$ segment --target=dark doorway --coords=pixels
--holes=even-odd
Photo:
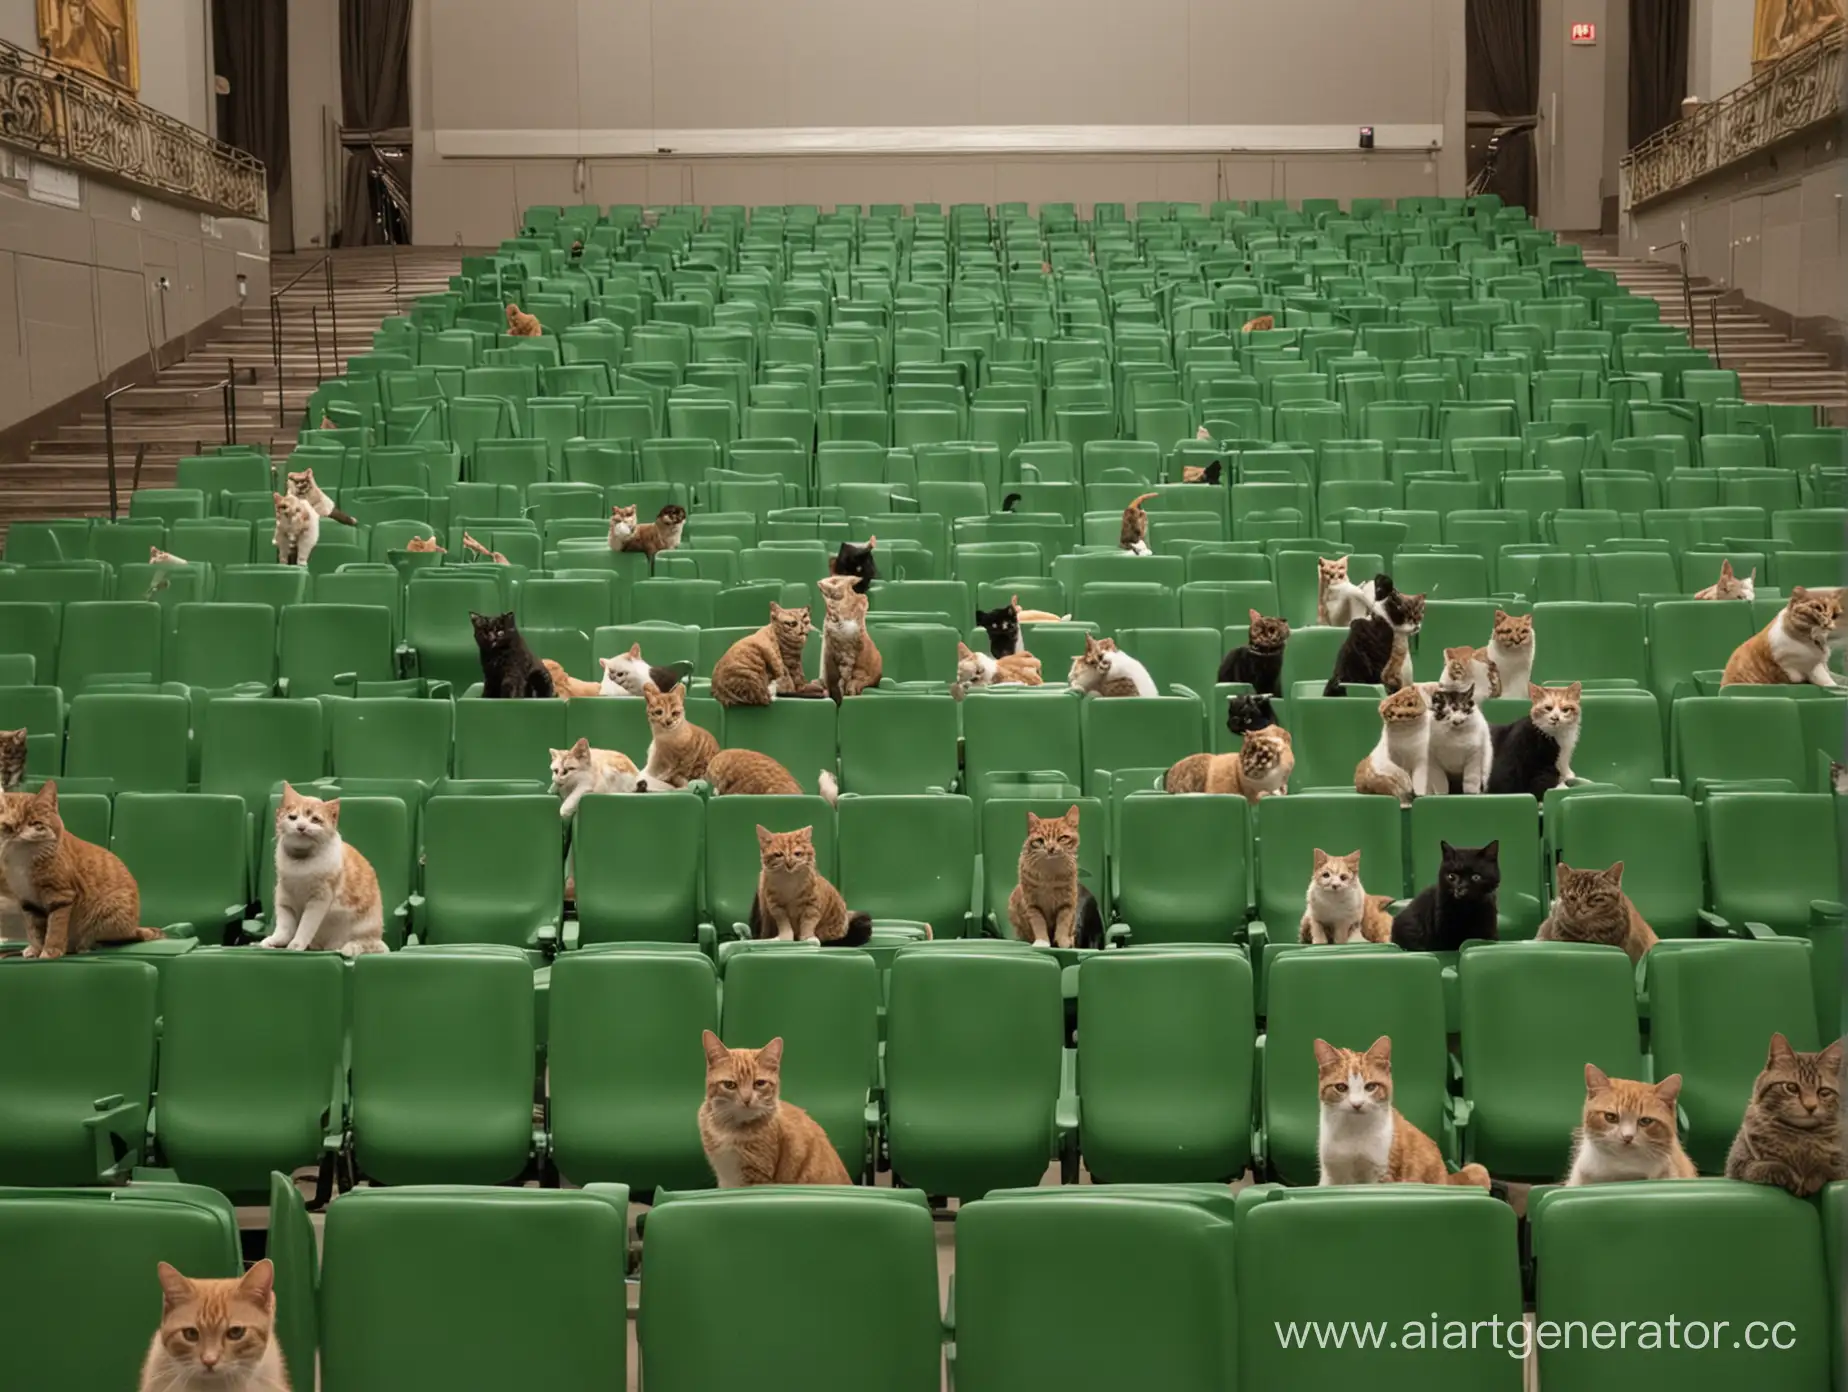
[[[216,0],[212,7],[216,74],[228,89],[217,98],[219,139],[263,160],[267,168],[272,249],[294,249],[291,185],[288,74],[288,36],[286,0]]]
[[[1539,6],[1531,0],[1468,0],[1466,31],[1466,101],[1470,123],[1469,172],[1473,183],[1489,156],[1488,137],[1507,122],[1535,116],[1538,103],[1539,71]],[[1531,131],[1506,134],[1498,143],[1494,171],[1486,191],[1499,194],[1508,205],[1519,205],[1534,213],[1537,202],[1537,170]]]

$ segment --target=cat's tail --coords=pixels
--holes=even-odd
[[[1323,695],[1327,697],[1341,697],[1346,695],[1346,687],[1332,675],[1325,687]]]
[[[146,942],[163,940],[166,936],[161,929],[152,927],[138,926],[130,930],[125,936],[109,941],[126,943],[131,942]]]
[[[1491,1178],[1485,1167],[1477,1163],[1463,1165],[1456,1173],[1446,1176],[1445,1184],[1456,1186],[1476,1186],[1487,1190],[1491,1188]]]
[[[819,794],[832,806],[837,806],[840,794],[839,786],[834,774],[824,769],[819,772],[818,779]]]
[[[1159,492],[1151,492],[1141,495],[1128,504],[1125,510],[1125,512],[1139,509],[1144,502],[1159,497]]]
[[[327,515],[330,520],[352,527],[358,526],[356,519],[349,514],[337,508],[333,508]]]
[[[870,939],[873,923],[871,915],[863,912],[851,912],[843,935],[827,944],[832,947],[853,947],[864,946]]]
[[[1015,505],[1022,500],[1022,495],[1018,493],[1008,493],[1003,501],[1002,508],[1002,512],[1011,512],[1015,510]]]

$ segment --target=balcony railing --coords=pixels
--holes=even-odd
[[[1694,114],[1667,127],[1631,151],[1622,162],[1622,206],[1625,212],[1674,192],[1819,123],[1840,118],[1843,108],[1843,57],[1848,28],[1841,25],[1758,74],[1751,81],[1711,103],[1702,104]]]
[[[0,142],[114,182],[219,215],[267,220],[267,174],[262,162],[104,85],[18,47],[0,41]]]

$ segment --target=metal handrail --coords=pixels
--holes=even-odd
[[[330,249],[299,272],[280,288],[270,291],[270,306],[272,364],[276,379],[278,428],[286,428],[286,382],[284,369],[281,322],[281,299],[317,269],[323,272],[323,296],[332,324],[334,366],[337,376],[340,369],[338,339],[338,323],[333,260],[333,253]],[[317,321],[315,330],[317,382],[324,378]]]
[[[118,477],[116,460],[114,410],[117,399],[135,392],[153,389],[168,391],[177,390],[157,382],[128,383],[106,394],[103,401],[107,481],[110,519],[115,522],[119,515]],[[235,445],[237,441],[236,363],[234,359],[227,357],[227,375],[217,382],[187,392],[185,398],[189,402],[209,392],[218,391],[222,396],[226,445]],[[146,443],[138,448],[131,491],[137,486]]]
[[[1695,342],[1697,326],[1693,308],[1692,285],[1688,266],[1689,246],[1685,240],[1650,246],[1651,255],[1660,250],[1679,249],[1679,269],[1690,343]],[[1718,368],[1724,368],[1719,342],[1717,314],[1717,292],[1707,297],[1714,364]]]

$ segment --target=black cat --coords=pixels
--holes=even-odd
[[[1530,687],[1530,698],[1536,697],[1528,714],[1515,721],[1489,727],[1493,753],[1487,793],[1527,793],[1542,800],[1548,790],[1561,784],[1560,766],[1569,766],[1570,755],[1576,747],[1580,730],[1579,683],[1565,689]]]
[[[1014,512],[1016,504],[1022,500],[1022,495],[1018,493],[1010,493],[1005,496],[1002,506],[1002,512]]]
[[[1087,886],[1080,882],[1078,893],[1078,899],[1073,928],[1073,946],[1079,948],[1102,949],[1105,945],[1105,927],[1100,907],[1095,897]]]
[[[1277,724],[1269,695],[1256,694],[1251,695],[1235,695],[1228,698],[1226,723],[1228,731],[1236,735],[1242,735]]]
[[[1373,579],[1376,613],[1350,623],[1348,636],[1338,653],[1333,673],[1325,687],[1324,696],[1345,696],[1345,684],[1383,684],[1393,652],[1395,637],[1402,635],[1409,639],[1421,626],[1425,600],[1423,595],[1410,596],[1397,592],[1389,575],[1381,573]]]
[[[1222,661],[1218,675],[1219,683],[1248,683],[1258,695],[1281,696],[1281,676],[1284,653],[1290,630],[1286,620],[1263,616],[1254,609],[1248,611],[1250,622],[1247,644],[1228,653]]]
[[[1021,640],[1021,633],[1017,612],[1011,604],[986,611],[976,610],[976,623],[988,633],[991,647],[991,655],[997,659],[1013,655],[1024,650]]]
[[[1499,843],[1493,840],[1481,848],[1461,848],[1440,841],[1442,858],[1436,882],[1413,898],[1393,921],[1392,942],[1406,950],[1452,951],[1468,940],[1496,941],[1498,934]]]
[[[550,676],[518,631],[513,612],[495,616],[471,613],[475,637],[480,651],[483,673],[483,696],[490,698],[552,698],[556,694]]]
[[[829,570],[831,575],[850,575],[856,578],[854,589],[857,594],[869,594],[873,583],[878,577],[874,554],[876,538],[871,538],[866,544],[842,542],[835,557],[830,561]]]

